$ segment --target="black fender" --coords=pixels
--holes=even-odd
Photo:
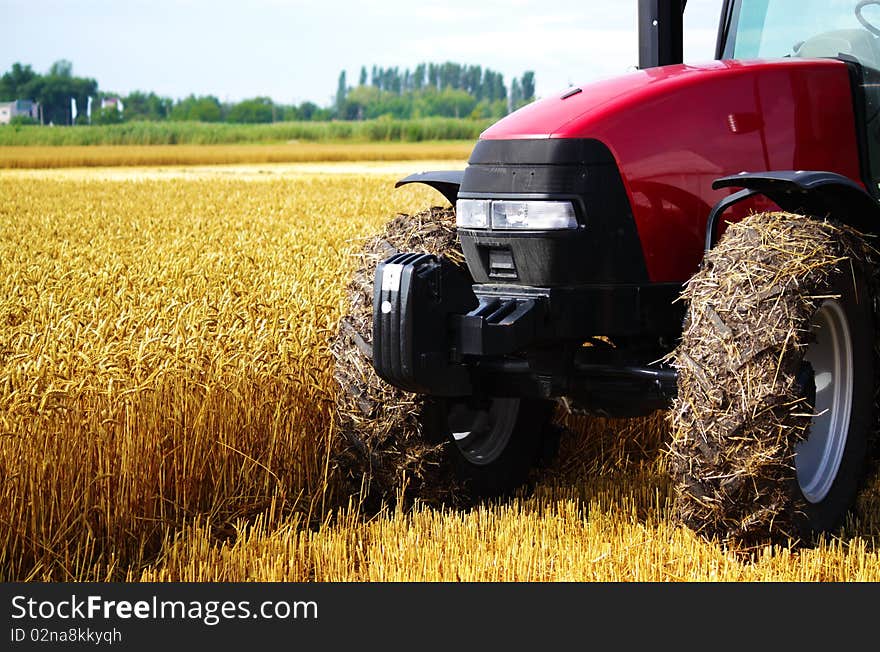
[[[439,191],[450,203],[454,208],[457,198],[464,174],[463,170],[458,171],[431,171],[412,174],[396,182],[395,188],[412,183],[421,183],[429,186]]]
[[[785,211],[835,220],[848,225],[864,233],[877,233],[880,229],[880,206],[861,185],[842,175],[825,171],[801,171],[783,170],[752,173],[742,173],[717,179],[712,183],[713,190],[728,187],[737,187],[745,189],[726,198],[713,208],[707,226],[707,249],[714,237],[715,224],[721,212],[732,204],[757,194],[763,194]]]

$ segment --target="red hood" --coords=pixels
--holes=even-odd
[[[600,131],[605,131],[608,121],[617,121],[636,108],[645,109],[647,105],[664,102],[687,88],[704,85],[708,82],[750,74],[758,69],[767,69],[768,61],[756,60],[752,61],[714,61],[698,64],[684,64],[641,70],[580,86],[582,91],[562,100],[561,98],[575,88],[566,89],[553,96],[532,103],[516,111],[494,124],[481,134],[482,139],[565,138],[598,137]],[[840,61],[825,59],[785,59],[785,67],[801,67],[813,69],[826,66],[838,67],[842,65]]]

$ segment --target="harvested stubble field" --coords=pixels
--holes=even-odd
[[[808,549],[765,548],[749,559],[702,540],[671,522],[663,452],[667,429],[662,416],[630,422],[564,418],[571,431],[563,440],[560,461],[536,479],[536,490],[510,501],[465,511],[428,509],[363,513],[355,497],[342,495],[332,462],[342,443],[334,430],[331,339],[345,304],[345,284],[359,243],[398,211],[416,212],[437,199],[429,189],[391,190],[395,175],[361,172],[357,174],[292,172],[282,175],[178,175],[163,179],[93,173],[67,177],[53,172],[0,174],[0,478],[0,580],[879,580],[880,488],[876,482],[862,496],[858,517],[841,535]]]

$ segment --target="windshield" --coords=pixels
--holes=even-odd
[[[734,5],[730,29],[724,50],[724,58],[744,59],[790,57],[837,57],[842,54],[856,58],[865,65],[880,69],[880,0],[870,2],[851,0],[739,0]]]

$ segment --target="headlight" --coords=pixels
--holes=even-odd
[[[578,228],[573,203],[565,201],[514,201],[500,200],[492,202],[491,223],[494,229],[521,229],[544,230]]]
[[[491,200],[475,200],[463,199],[456,202],[456,223],[458,227],[471,228],[488,228],[490,219]]]
[[[569,201],[517,200],[485,200],[459,199],[456,204],[456,222],[458,227],[467,228],[489,228],[504,230],[520,229],[531,230],[543,230],[572,229],[578,226],[573,204]]]

